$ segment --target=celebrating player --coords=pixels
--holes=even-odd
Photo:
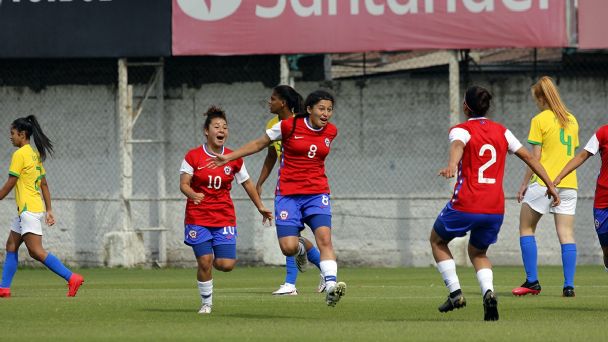
[[[534,234],[538,223],[543,214],[550,213],[554,214],[554,222],[561,247],[564,281],[562,293],[564,297],[574,297],[574,279],[577,253],[574,235],[574,220],[577,198],[577,180],[575,171],[562,179],[558,188],[562,202],[559,206],[551,207],[550,201],[544,196],[546,192],[546,183],[533,174],[531,170],[527,169],[522,183],[518,192],[518,201],[523,202],[520,212],[520,222],[519,227],[522,258],[526,274],[526,281],[519,287],[512,290],[513,295],[539,294],[541,290],[537,270],[537,246]],[[574,156],[574,152],[579,143],[578,136],[578,124],[576,118],[570,114],[562,101],[555,85],[550,77],[544,76],[532,87],[531,91],[537,105],[541,112],[532,119],[528,138],[528,142],[533,145],[533,155],[546,169],[552,180]]]
[[[437,267],[450,293],[446,301],[438,308],[440,312],[446,312],[466,306],[466,301],[462,293],[453,258],[448,244],[453,238],[465,236],[470,230],[468,253],[475,270],[483,298],[484,320],[489,321],[499,320],[498,303],[494,290],[491,263],[486,254],[487,250],[491,244],[495,243],[503,220],[504,209],[503,179],[506,154],[513,153],[525,162],[544,180],[550,185],[550,180],[544,169],[521,144],[507,128],[486,118],[492,96],[485,88],[474,86],[467,90],[463,106],[465,113],[469,120],[451,128],[449,133],[450,149],[448,166],[438,172],[446,178],[457,177],[452,198],[438,216],[431,232],[430,241]],[[554,204],[559,204],[559,198],[554,187],[549,187],[549,193],[553,198]]]
[[[346,291],[346,283],[337,281],[337,263],[331,239],[331,216],[330,191],[325,169],[325,160],[329,153],[331,144],[337,134],[337,128],[329,122],[333,114],[334,100],[332,95],[322,90],[317,90],[308,95],[305,101],[306,112],[277,123],[258,139],[249,142],[230,154],[222,155],[216,154],[217,158],[209,166],[220,166],[242,157],[256,153],[267,147],[273,141],[281,140],[283,149],[275,200],[275,210],[277,233],[280,247],[284,255],[306,258],[306,248],[298,239],[300,232],[304,227],[304,222],[312,229],[320,252],[320,268],[326,283],[326,305],[335,306]]]
[[[204,167],[215,154],[221,155],[232,152],[223,146],[228,137],[228,125],[225,113],[222,109],[215,107],[210,107],[206,113],[206,119],[204,125],[204,133],[206,137],[206,143],[188,152],[183,160],[180,170],[180,190],[187,198],[185,217],[185,228],[184,243],[192,247],[198,266],[197,274],[198,286],[202,301],[202,305],[199,314],[210,314],[212,309],[212,296],[213,290],[212,267],[220,271],[229,272],[236,266],[236,246],[237,230],[234,206],[230,194],[232,181],[236,178],[237,182],[241,184],[263,217],[263,221],[272,220],[272,211],[265,208],[255,189],[254,184],[250,179],[242,159],[238,158],[228,163],[221,168],[212,169]]]
[[[285,85],[280,85],[274,88],[268,104],[271,113],[277,115],[267,122],[267,129],[270,129],[281,120],[285,120],[291,118],[297,113],[303,112],[303,100],[300,94],[295,91],[292,87]],[[302,258],[297,259],[293,256],[286,256],[286,274],[285,281],[272,295],[297,295],[296,280],[297,282],[298,270],[303,270]],[[261,196],[263,184],[270,174],[277,160],[280,160],[281,152],[281,141],[273,141],[269,147],[256,187],[257,192]],[[307,239],[300,237],[300,241],[302,241],[306,250],[307,259],[319,268],[320,260],[320,251]],[[325,283],[323,275],[321,273],[319,285],[317,289],[318,292],[323,292],[325,288]]]
[[[42,222],[43,216],[47,225],[52,226],[55,222],[51,204],[51,197],[46,177],[46,173],[42,163],[46,158],[47,152],[52,155],[53,151],[52,143],[42,130],[35,116],[31,115],[27,117],[17,119],[11,124],[10,139],[13,145],[18,148],[13,154],[9,170],[9,178],[0,190],[0,199],[4,199],[7,194],[14,188],[18,212],[12,223],[11,230],[6,245],[6,254],[0,287],[0,297],[11,297],[10,285],[18,267],[18,251],[21,244],[25,243],[30,256],[44,265],[68,282],[68,289],[67,296],[74,297],[84,280],[80,274],[74,273],[64,266],[58,258],[44,249],[42,243]],[[30,144],[30,137],[33,137],[37,150],[36,152]]]
[[[603,257],[605,269],[608,273],[608,124],[598,129],[594,135],[590,138],[583,151],[579,152],[573,159],[569,161],[561,172],[557,176],[554,181],[554,185],[559,185],[569,174],[585,162],[590,156],[595,155],[600,152],[602,162],[599,175],[597,179],[593,210],[595,227],[598,238],[603,251]]]

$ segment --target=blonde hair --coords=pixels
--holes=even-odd
[[[532,86],[531,91],[534,98],[540,103],[547,105],[554,113],[561,127],[565,128],[569,123],[568,116],[569,112],[562,100],[552,78],[548,76],[542,76],[537,83]]]

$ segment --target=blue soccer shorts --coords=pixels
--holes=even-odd
[[[458,211],[452,208],[449,202],[438,216],[434,224],[433,228],[438,235],[445,241],[450,241],[456,237],[461,237],[465,236],[467,232],[471,231],[469,242],[474,247],[481,250],[486,250],[489,246],[497,241],[498,234],[503,221],[504,215],[500,214],[487,214],[469,213]]]
[[[275,220],[277,228],[277,234],[279,238],[286,236],[298,236],[300,231],[304,229],[304,224],[307,224],[313,231],[322,226],[326,226],[331,228],[331,204],[329,194],[316,194],[314,195],[291,195],[285,196],[277,195],[275,198]]]
[[[593,208],[594,218],[594,222],[597,235],[599,240],[602,247],[608,247],[608,208]]]
[[[236,226],[214,227],[207,227],[196,225],[186,224],[184,232],[184,243],[192,247],[196,257],[208,254],[214,254],[215,258],[221,258],[236,259],[236,242],[238,234]]]

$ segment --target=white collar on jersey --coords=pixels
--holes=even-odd
[[[484,117],[472,117],[474,118],[469,118],[468,121],[475,120],[488,120],[488,118]]]
[[[208,152],[207,147],[205,142],[204,144],[202,144],[203,149],[206,154],[211,157],[215,157],[216,156]],[[224,155],[224,146],[222,146],[222,152],[220,154]]]
[[[323,130],[324,127],[317,129],[313,128],[311,124],[309,122],[309,117],[304,117],[304,121],[307,127],[311,130],[317,132]]]

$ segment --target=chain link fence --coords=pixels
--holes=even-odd
[[[448,51],[419,51],[414,52],[349,54],[326,56],[290,56],[289,62],[296,89],[304,96],[316,88],[328,88],[337,98],[333,121],[340,130],[326,165],[333,198],[376,201],[427,200],[448,200],[452,184],[436,175],[448,158],[447,135],[450,123]],[[117,107],[117,61],[113,59],[95,60],[0,60],[0,116],[8,134],[9,125],[16,118],[35,113],[54,144],[56,152],[45,164],[59,222],[55,230],[48,230],[47,246],[64,251],[57,253],[70,263],[95,266],[104,265],[104,235],[122,227],[121,195],[123,176],[120,153],[121,138]],[[143,108],[133,128],[132,142],[133,170],[131,208],[133,227],[165,227],[170,241],[163,248],[158,233],[144,233],[148,260],[158,260],[162,249],[167,248],[167,261],[173,265],[192,258],[181,244],[184,199],[179,190],[179,167],[185,153],[203,142],[203,114],[210,105],[219,105],[227,111],[230,129],[227,147],[237,147],[262,134],[270,115],[266,103],[272,88],[281,79],[279,56],[244,56],[172,58],[160,63],[153,59],[129,60],[129,82],[132,86],[132,110]],[[581,146],[604,121],[608,99],[606,53],[548,49],[460,51],[460,95],[471,84],[488,87],[495,96],[491,116],[509,128],[523,142],[527,140],[530,119],[538,112],[530,95],[530,87],[540,75],[550,75],[556,79],[564,101],[579,120]],[[600,159],[595,158],[579,169],[580,197],[592,197]],[[509,157],[505,177],[505,194],[513,198],[524,174],[523,163]],[[253,231],[242,231],[239,250],[243,259],[261,262],[260,248]],[[388,220],[403,220],[403,212],[367,213],[363,210],[335,209],[342,216],[381,217]],[[257,219],[242,187],[235,187],[233,194],[240,216]],[[265,153],[246,158],[248,172],[257,181]],[[14,149],[7,138],[0,140],[0,156],[7,170]],[[7,224],[15,213],[12,198],[0,203],[0,215]],[[277,169],[264,185],[263,199],[270,207]],[[148,87],[158,66],[162,65],[161,88]]]

